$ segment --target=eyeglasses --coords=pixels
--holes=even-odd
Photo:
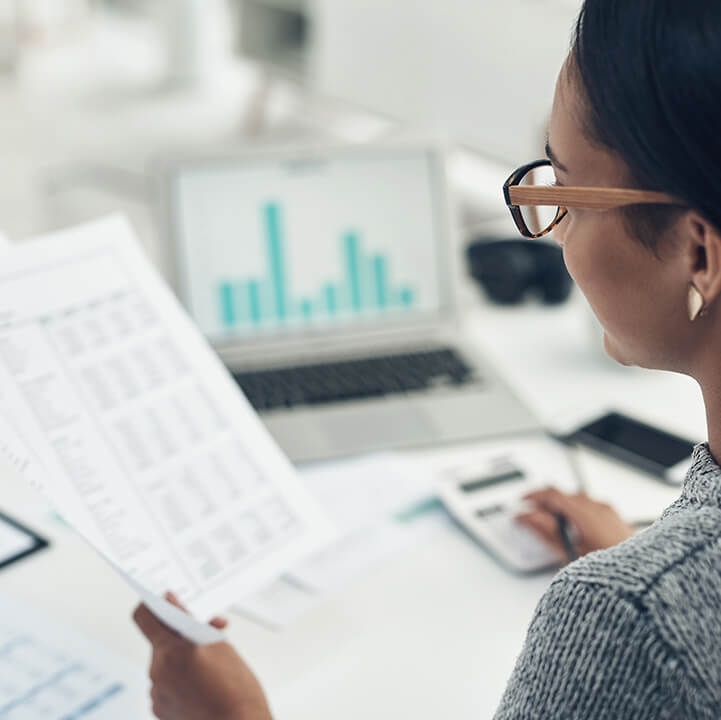
[[[681,202],[664,193],[631,189],[557,186],[550,159],[543,159],[525,165],[516,170],[504,184],[503,190],[506,203],[520,233],[527,238],[539,238],[551,232],[566,216],[568,208],[575,208],[601,211],[639,204],[655,204],[684,206]]]

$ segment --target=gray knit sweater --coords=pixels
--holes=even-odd
[[[614,548],[590,554],[567,567],[558,575],[538,606],[523,648],[495,718],[499,720],[614,720],[721,718],[721,471],[705,444],[697,446],[680,497],[652,527]]]

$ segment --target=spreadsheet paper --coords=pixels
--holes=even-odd
[[[144,256],[125,220],[112,218],[17,245],[0,262],[0,388],[4,416],[15,432],[5,446],[6,459],[20,471],[32,467],[32,483],[40,485],[65,519],[151,599],[171,589],[197,619],[205,620],[280,574],[325,541],[330,532],[326,520],[225,369]],[[24,452],[33,462],[20,460]]]
[[[48,619],[0,595],[0,717],[4,720],[103,720],[151,719],[148,688],[141,668],[136,672],[126,663]]]

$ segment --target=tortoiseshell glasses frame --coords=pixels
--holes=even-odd
[[[665,193],[632,189],[611,188],[531,185],[521,186],[520,184],[528,173],[540,167],[552,166],[551,160],[543,159],[526,164],[514,171],[503,186],[504,198],[519,231],[523,236],[530,238],[540,238],[551,232],[566,216],[568,208],[575,208],[601,211],[634,205],[644,204],[684,206],[682,202]],[[528,227],[521,211],[521,207],[558,207],[555,217],[548,227],[539,232],[532,232]]]

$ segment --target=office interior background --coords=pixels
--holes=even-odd
[[[0,0],[0,231],[11,243],[114,213],[125,214],[161,275],[171,276],[172,251],[162,209],[161,168],[184,157],[229,155],[265,149],[427,143],[445,148],[453,211],[453,281],[458,294],[463,337],[479,348],[546,427],[610,406],[658,427],[700,441],[706,434],[699,392],[684,378],[614,365],[604,354],[601,330],[577,289],[547,303],[534,291],[500,304],[477,283],[469,247],[518,237],[500,192],[505,178],[517,166],[542,156],[556,75],[567,52],[580,0],[97,0]],[[321,469],[314,474],[315,489],[354,530],[352,542],[305,568],[305,581],[272,586],[231,614],[231,637],[264,681],[279,718],[492,717],[535,606],[554,573],[514,574],[455,524],[430,492],[460,468],[469,473],[488,459],[487,443],[469,443],[339,461],[336,486]],[[50,537],[50,549],[0,572],[0,593],[99,643],[143,677],[148,653],[128,619],[136,597],[45,507],[8,478],[0,483],[0,509]],[[630,522],[651,519],[674,499],[678,489],[611,459],[578,450],[560,479],[551,463],[538,481],[579,482],[596,498],[612,502]],[[353,258],[374,264],[376,309],[414,305],[419,295],[381,255],[366,258],[362,242],[347,234],[334,240]],[[324,277],[295,299],[300,316],[320,312],[307,298],[324,297],[326,313],[334,308],[333,290]],[[263,205],[269,234],[282,220],[283,206]],[[219,286],[220,319],[232,326],[236,319]],[[503,453],[522,453],[525,441],[503,444]],[[243,287],[252,295],[253,277]],[[529,458],[543,452],[529,446]]]
[[[507,169],[541,153],[556,72],[568,48],[571,24],[580,4],[574,0],[515,0],[509,3],[398,3],[285,0],[146,2],[84,0],[50,1],[3,2],[0,8],[5,131],[14,182],[7,182],[5,230],[15,237],[76,220],[72,206],[83,216],[78,196],[91,190],[132,206],[146,202],[140,181],[152,157],[213,146],[322,139],[361,142],[408,134],[435,135],[468,152],[457,161],[459,182],[472,198],[475,185],[481,215],[499,212],[495,194],[486,199],[482,185],[463,172],[480,155],[501,178]],[[103,199],[98,197],[85,201],[103,211]],[[92,170],[102,175],[90,183]]]

